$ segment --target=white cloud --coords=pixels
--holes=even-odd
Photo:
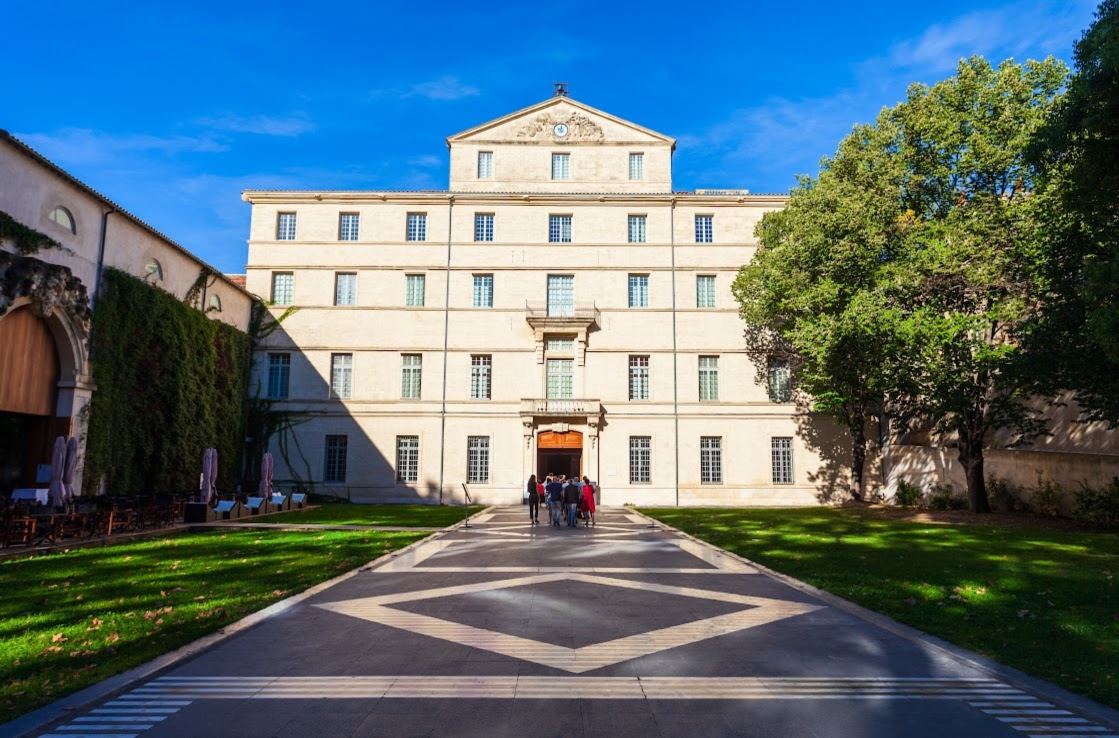
[[[424,155],[412,159],[408,162],[411,166],[427,168],[440,166],[444,163],[442,159],[433,155]]]
[[[437,101],[452,101],[480,95],[480,90],[476,87],[462,83],[457,77],[449,76],[444,76],[436,80],[414,84],[410,92],[406,93],[404,97],[418,96]]]
[[[214,118],[199,119],[198,124],[214,130],[236,133],[245,133],[283,137],[295,137],[315,129],[315,125],[305,113],[297,112],[282,116],[256,115],[247,116],[232,114],[227,114]]]
[[[102,163],[130,154],[156,152],[171,155],[185,152],[196,153],[213,153],[227,151],[229,147],[209,136],[158,136],[143,134],[111,134],[84,128],[64,128],[50,134],[28,133],[14,135],[50,159],[63,162],[68,166]]]

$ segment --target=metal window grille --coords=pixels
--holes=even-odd
[[[279,213],[277,223],[277,240],[295,240],[296,234],[296,213]]]
[[[780,403],[789,402],[791,398],[790,369],[787,363],[780,359],[770,358],[767,366],[768,384],[768,392],[770,401]]]
[[[640,180],[644,178],[644,158],[642,153],[629,153],[629,180]]]
[[[568,317],[574,317],[574,276],[565,276],[549,275],[547,279],[547,292],[548,298],[547,311],[549,316]]]
[[[336,273],[336,284],[335,305],[340,306],[354,306],[356,303],[356,287],[357,277],[356,273]]]
[[[272,274],[272,302],[278,305],[291,305],[293,301],[294,281],[294,274],[290,272],[277,272]]]
[[[488,179],[493,178],[493,152],[478,152],[477,171],[477,175],[479,179]]]
[[[287,399],[289,390],[290,365],[291,359],[290,354],[284,353],[270,353],[268,356],[267,397],[271,399]]]
[[[701,437],[700,451],[701,483],[710,484],[722,484],[722,454],[721,437]]]
[[[651,437],[645,436],[631,436],[629,440],[630,456],[630,484],[651,483]]]
[[[628,241],[631,243],[646,243],[646,233],[647,217],[644,215],[630,215],[628,218]]]
[[[697,276],[697,307],[702,308],[715,308],[715,277],[708,275]]]
[[[550,352],[554,351],[559,352],[572,352],[574,349],[574,339],[570,338],[547,338],[545,345],[546,350]]]
[[[491,399],[491,385],[492,357],[488,355],[471,355],[471,399]]]
[[[406,275],[406,306],[413,307],[420,307],[424,306],[425,294],[425,275]]]
[[[547,359],[547,399],[573,399],[573,361],[569,359]]]
[[[414,241],[419,242],[426,241],[426,213],[409,213],[407,216],[407,241]]]
[[[418,482],[419,440],[419,436],[397,436],[397,481],[406,482]]]
[[[348,437],[344,435],[326,435],[324,482],[346,482]]]
[[[474,240],[477,242],[492,242],[494,239],[494,214],[475,214],[475,233]]]
[[[697,215],[695,218],[695,237],[696,243],[713,243],[713,216],[707,215]]]
[[[481,436],[468,436],[467,471],[467,482],[477,484],[489,484],[489,462],[490,438]]]
[[[339,230],[339,240],[344,241],[356,241],[359,239],[360,219],[359,214],[344,213],[340,215]]]
[[[570,180],[570,154],[563,153],[561,154],[552,154],[552,180]]]
[[[402,376],[401,395],[402,399],[419,399],[421,394],[422,366],[422,354],[402,354]]]
[[[629,275],[628,304],[629,308],[644,308],[648,306],[649,279],[648,275]]]
[[[771,437],[772,472],[772,484],[793,484],[792,456],[792,437]]]
[[[629,356],[629,400],[648,400],[650,395],[650,383],[649,356]]]
[[[710,356],[700,356],[699,361],[699,401],[717,401],[719,397],[718,357]]]
[[[478,307],[489,308],[493,307],[493,275],[474,275],[473,280],[473,306]]]
[[[346,399],[351,398],[352,392],[353,354],[332,354],[331,389],[331,397]]]
[[[549,219],[549,243],[572,243],[572,216],[568,215],[552,215]]]

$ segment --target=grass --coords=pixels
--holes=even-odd
[[[423,532],[280,531],[243,531],[188,533],[97,548],[87,548],[0,562],[0,724],[204,636],[246,615],[427,536]]]
[[[1119,538],[1113,534],[1058,531],[1043,528],[932,524],[884,519],[868,512],[822,508],[766,510],[668,508],[642,511],[708,542],[946,640],[1113,707],[1119,708]]]
[[[409,505],[337,504],[321,506],[310,510],[301,510],[267,516],[251,522],[287,524],[316,524],[427,527],[445,527],[465,519],[462,506]],[[476,505],[470,507],[470,515],[485,508]]]

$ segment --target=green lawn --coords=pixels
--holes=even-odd
[[[88,548],[0,562],[0,717],[0,724],[197,639],[259,609],[425,537],[421,532],[246,531],[187,533],[97,548]]]
[[[445,527],[465,519],[462,506],[405,505],[327,504],[311,510],[301,510],[267,516],[249,522],[293,524],[309,523],[314,524],[393,526],[422,527]],[[474,514],[485,508],[481,506],[472,506],[469,514]]]
[[[768,510],[667,508],[642,511],[706,541],[934,635],[1119,709],[1119,537],[1112,533],[1078,533],[1033,527],[926,524],[884,519],[872,512],[818,508]]]

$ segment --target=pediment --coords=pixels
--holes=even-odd
[[[529,144],[537,142],[553,145],[557,143],[588,144],[606,143],[617,144],[665,145],[675,148],[674,139],[591,107],[567,97],[555,97],[446,138],[448,145],[459,143],[512,143]],[[566,125],[566,135],[560,136],[555,135],[555,126]]]

